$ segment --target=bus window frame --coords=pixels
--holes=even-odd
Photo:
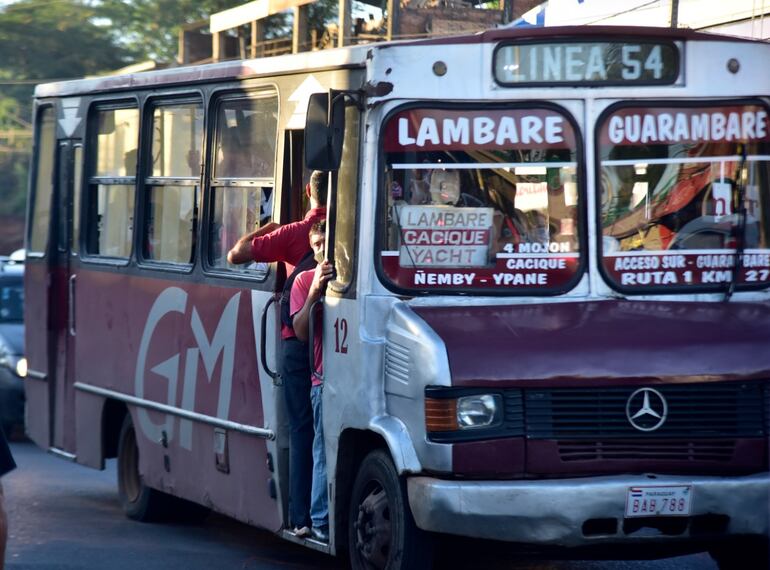
[[[353,176],[355,187],[353,191],[356,201],[353,228],[352,260],[350,266],[350,281],[343,284],[337,281],[335,272],[335,278],[329,282],[327,293],[332,297],[356,299],[356,288],[359,257],[358,253],[361,206],[362,157],[365,149],[363,136],[365,132],[363,128],[366,123],[366,113],[358,108],[355,103],[346,99],[345,104],[345,111],[351,107],[358,112],[358,145],[356,150],[357,154],[355,165],[356,171]],[[337,170],[333,178],[336,184],[336,193],[335,200],[338,200],[339,188],[339,170]],[[334,249],[334,259],[337,259],[336,244],[331,244]],[[334,219],[335,229],[334,235],[337,236],[337,219]],[[345,139],[347,139],[347,126],[350,122],[346,119]],[[337,203],[335,210],[339,211]],[[344,154],[344,141],[343,143],[343,156]]]
[[[83,141],[84,157],[84,166],[82,180],[81,208],[80,257],[83,261],[90,263],[118,267],[124,267],[129,265],[136,252],[138,201],[139,196],[137,174],[140,169],[142,157],[143,133],[142,117],[143,105],[139,93],[132,96],[95,98],[89,102],[86,114],[85,136]],[[117,184],[129,178],[133,178],[134,194],[133,214],[134,218],[129,254],[125,257],[108,256],[89,251],[89,241],[88,230],[91,220],[91,209],[96,207],[96,201],[91,199],[94,187],[102,182],[110,184]],[[94,118],[100,110],[136,109],[139,116],[136,171],[133,177],[96,177],[91,174],[95,169],[98,146],[96,135],[97,123]]]
[[[597,267],[604,283],[612,290],[625,296],[724,293],[731,283],[700,284],[696,285],[670,285],[631,287],[622,285],[613,280],[606,270],[604,264],[602,200],[601,172],[602,168],[600,130],[606,123],[609,116],[619,110],[627,108],[647,109],[658,108],[699,108],[753,105],[762,106],[770,114],[770,102],[757,97],[744,97],[732,99],[690,99],[685,100],[675,99],[643,99],[618,101],[607,106],[596,118],[593,123],[594,131],[594,162],[596,186],[595,207],[595,229],[597,237],[597,246],[596,251]],[[770,283],[754,285],[740,283],[735,280],[735,291],[758,291],[770,289]],[[684,253],[688,250],[669,250],[675,253]],[[725,250],[726,254],[732,250]]]
[[[134,256],[139,267],[181,274],[191,274],[194,270],[200,247],[203,193],[203,169],[199,166],[198,178],[153,177],[152,172],[153,114],[156,108],[171,106],[175,104],[199,104],[203,114],[203,121],[201,147],[201,160],[207,152],[206,138],[208,116],[206,106],[206,97],[202,90],[191,91],[166,93],[148,96],[143,101],[141,106],[139,160],[137,164],[134,251]],[[193,221],[190,261],[185,263],[159,259],[152,259],[144,256],[144,251],[149,194],[147,188],[163,185],[198,186],[197,206],[197,216]]]
[[[458,296],[489,297],[553,297],[566,294],[576,289],[587,272],[589,255],[587,204],[588,195],[585,164],[586,160],[583,139],[584,133],[579,127],[578,121],[568,109],[550,101],[525,100],[512,102],[460,103],[433,101],[415,101],[396,106],[388,111],[379,123],[378,143],[378,160],[376,178],[374,254],[374,262],[375,272],[379,281],[388,290],[403,297]],[[445,110],[469,110],[545,109],[556,112],[565,118],[573,130],[576,142],[576,154],[577,208],[578,250],[579,254],[577,267],[574,275],[564,286],[557,288],[540,289],[532,287],[524,287],[506,290],[460,287],[441,289],[408,289],[397,286],[389,279],[385,273],[382,261],[382,247],[385,224],[385,211],[387,207],[386,184],[386,166],[384,144],[384,126],[398,113],[413,109],[429,109]]]
[[[82,227],[84,201],[84,193],[86,192],[87,184],[85,184],[85,153],[84,142],[82,139],[73,146],[73,179],[72,190],[73,194],[72,198],[73,202],[72,207],[72,233],[70,247],[70,254],[75,257],[80,257],[83,250],[83,241],[81,237]]]
[[[214,221],[215,201],[215,189],[231,186],[252,186],[262,188],[271,186],[267,182],[272,181],[273,203],[271,215],[273,221],[280,217],[281,211],[276,207],[277,199],[282,187],[280,180],[284,174],[279,161],[281,140],[281,93],[277,84],[271,82],[237,89],[228,86],[212,91],[209,95],[205,111],[204,164],[201,184],[203,191],[199,216],[198,253],[203,273],[208,276],[262,283],[267,283],[275,272],[273,263],[268,263],[265,271],[254,271],[236,270],[226,267],[217,267],[210,262],[211,230]],[[218,140],[218,113],[222,105],[229,101],[255,99],[275,98],[277,111],[273,165],[274,163],[273,178],[218,178],[214,177],[215,167],[215,156]]]
[[[673,46],[677,55],[677,65],[678,73],[674,81],[664,80],[632,81],[535,81],[516,83],[503,82],[498,80],[495,67],[499,50],[506,47],[520,45],[547,44],[573,44],[582,43],[586,44],[597,43],[597,40],[578,37],[569,37],[563,38],[557,37],[532,39],[517,41],[504,41],[497,44],[493,50],[491,62],[491,75],[497,87],[506,89],[536,87],[573,88],[588,87],[625,87],[631,89],[642,87],[665,86],[685,86],[685,70],[682,64],[686,61],[685,52],[685,42],[681,40],[652,39],[648,37],[637,42],[630,41],[628,36],[617,36],[602,36],[600,42],[605,43],[615,42],[633,44],[631,43],[661,45],[667,44]]]
[[[39,176],[39,164],[37,160],[32,161],[30,180],[30,188],[31,192],[26,209],[26,216],[27,222],[25,230],[25,247],[27,257],[35,259],[43,259],[47,257],[51,243],[53,197],[54,191],[54,179],[57,170],[56,163],[58,159],[57,130],[56,112],[57,108],[55,102],[47,102],[38,105],[35,110],[35,125],[33,147],[33,157],[40,156],[40,143],[41,135],[40,122],[42,114],[47,108],[53,112],[53,124],[54,134],[53,138],[51,180],[51,190],[49,198],[49,220],[46,231],[45,245],[40,252],[30,250],[34,225],[35,206],[37,202],[37,184]]]

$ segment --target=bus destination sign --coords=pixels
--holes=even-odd
[[[523,43],[500,45],[494,53],[494,72],[496,81],[503,86],[552,85],[635,85],[674,84],[679,76],[680,60],[678,47],[673,42],[597,42],[571,41],[573,42]]]

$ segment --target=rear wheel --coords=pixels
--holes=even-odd
[[[350,559],[353,570],[419,570],[431,568],[432,563],[432,542],[429,535],[416,527],[406,496],[406,484],[399,477],[389,456],[383,450],[376,450],[367,455],[360,467],[352,491],[349,515],[348,538]]]
[[[164,510],[164,495],[160,492],[146,486],[139,472],[139,452],[137,444],[136,434],[130,414],[126,414],[121,430],[119,439],[117,468],[118,476],[118,491],[120,503],[127,517],[134,520],[146,522],[158,519]]]

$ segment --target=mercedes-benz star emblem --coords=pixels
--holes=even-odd
[[[636,429],[641,431],[648,432],[656,430],[664,424],[667,416],[667,402],[660,392],[651,388],[640,388],[631,394],[627,401],[626,408],[626,415],[630,424]]]

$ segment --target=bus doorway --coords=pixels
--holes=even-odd
[[[67,415],[74,415],[74,305],[76,281],[73,263],[77,256],[77,244],[73,241],[77,219],[73,189],[79,172],[82,143],[76,139],[57,140],[55,109],[46,105],[38,114],[37,141],[40,151],[35,164],[35,190],[30,203],[31,221],[27,238],[26,287],[25,295],[29,298],[45,299],[45,303],[29,303],[25,314],[29,367],[29,380],[26,384],[26,431],[39,446],[61,450],[68,455],[75,452],[74,423]]]
[[[82,144],[79,140],[60,140],[57,149],[54,196],[55,204],[55,246],[52,251],[51,285],[49,295],[49,343],[53,360],[53,370],[59,372],[52,376],[53,383],[49,388],[52,423],[51,448],[70,454],[75,454],[75,392],[73,387],[75,380],[75,350],[76,328],[75,323],[77,247],[73,223],[76,218],[74,195],[78,187],[74,182],[80,179],[79,173]]]

